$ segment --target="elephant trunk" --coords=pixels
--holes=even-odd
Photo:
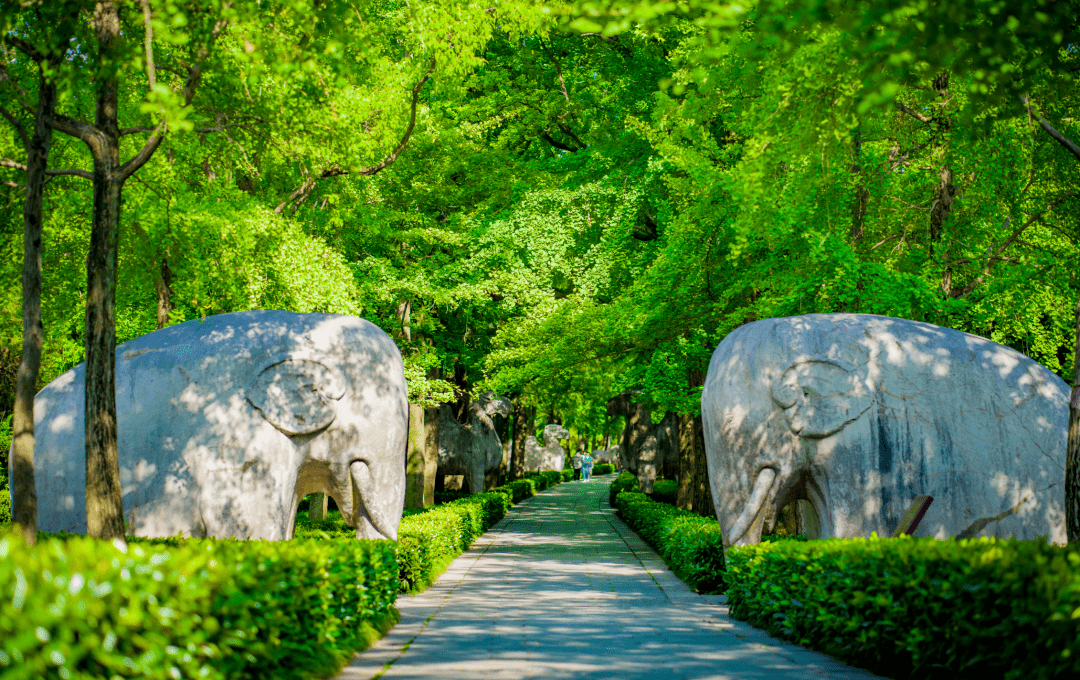
[[[356,460],[351,463],[349,468],[350,476],[353,482],[353,504],[352,511],[355,522],[356,538],[397,540],[396,524],[390,514],[388,505],[377,496],[378,490],[368,463],[362,460]]]
[[[769,491],[777,475],[775,469],[766,467],[761,469],[758,474],[752,492],[744,509],[730,529],[725,534],[725,543],[730,546],[743,544],[742,539],[757,519],[763,507]]]

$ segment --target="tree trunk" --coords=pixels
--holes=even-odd
[[[124,523],[118,459],[115,387],[115,302],[118,228],[120,217],[122,179],[119,160],[118,79],[114,72],[99,84],[95,125],[98,135],[97,144],[93,145],[93,170],[94,200],[87,268],[86,351],[85,377],[86,487],[87,534],[99,538],[124,538]],[[98,4],[95,12],[94,27],[99,41],[99,55],[104,69],[114,69],[121,39],[118,10],[113,2]]]
[[[697,474],[695,463],[694,447],[693,416],[679,413],[677,426],[679,450],[679,479],[676,500],[676,506],[681,509],[690,511],[694,510],[694,485]]]
[[[35,544],[37,529],[37,502],[34,463],[35,434],[34,401],[43,345],[43,327],[41,317],[41,247],[45,175],[52,138],[52,130],[46,122],[56,108],[56,86],[42,76],[33,133],[27,147],[27,187],[24,208],[24,258],[22,278],[23,322],[23,349],[16,380],[16,392],[13,412],[12,473],[10,484],[15,502],[12,508],[12,519],[21,526],[27,544]]]
[[[424,461],[425,465],[422,507],[428,507],[434,504],[434,494],[436,490],[436,485],[438,458],[438,451],[441,431],[440,422],[440,406],[435,406],[424,409]],[[429,377],[433,376],[429,372]]]
[[[321,521],[326,519],[328,512],[328,495],[321,493],[312,493],[309,497],[308,519],[311,521]]]
[[[1067,442],[1065,491],[1067,542],[1072,543],[1080,542],[1080,303],[1078,303],[1076,322],[1076,343],[1074,351],[1074,365],[1069,414],[1069,424]]]
[[[852,219],[851,224],[851,239],[853,244],[863,236],[869,199],[869,190],[863,186],[856,186],[851,208]],[[855,179],[861,175],[861,167],[860,162],[862,141],[861,136],[861,128],[856,127],[853,137],[853,160],[849,172]]]
[[[532,415],[533,408],[523,405],[523,400],[520,396],[516,401],[514,408],[513,443],[510,470],[510,478],[514,480],[522,478],[525,473],[525,442],[527,438],[533,432]]]
[[[163,256],[161,260],[160,276],[155,281],[155,285],[157,296],[157,329],[161,330],[168,324],[169,314],[174,308],[171,298],[172,292],[171,286],[172,278],[172,274],[171,270],[168,266],[167,259]]]
[[[708,469],[708,463],[706,454],[702,419],[699,413],[693,420],[693,432],[695,467],[695,473],[693,507],[693,512],[704,517],[715,519],[716,515]]]
[[[406,468],[406,489],[405,508],[412,509],[420,509],[425,507],[425,493],[428,486],[428,471],[426,451],[427,445],[426,411],[422,406],[410,403]]]

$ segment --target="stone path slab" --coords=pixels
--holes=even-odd
[[[610,476],[586,482],[564,483],[518,505],[451,565],[445,574],[422,594],[397,599],[402,620],[385,638],[360,655],[338,676],[338,680],[399,679],[493,679],[556,678],[632,680],[638,678],[719,679],[876,678],[870,673],[844,665],[830,657],[768,636],[765,632],[729,618],[725,597],[697,595],[668,571],[662,560],[616,517],[606,501]]]

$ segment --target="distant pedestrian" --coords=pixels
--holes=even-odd
[[[582,458],[582,475],[583,481],[590,481],[593,464],[593,458],[588,452]]]
[[[583,460],[581,453],[576,453],[571,459],[571,463],[574,471],[573,478],[575,480],[581,480]]]

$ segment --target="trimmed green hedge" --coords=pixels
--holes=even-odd
[[[531,472],[526,474],[525,479],[534,479],[537,483],[537,490],[545,490],[572,478],[573,472],[571,468],[570,470],[555,471]],[[564,474],[569,472],[569,478]]]
[[[615,465],[608,463],[599,463],[594,465],[592,472],[592,476],[611,474],[615,472]]]
[[[625,491],[636,492],[640,489],[637,478],[630,472],[624,470],[611,484],[609,490],[609,504],[615,508],[615,499],[618,494]]]
[[[653,491],[649,495],[652,500],[670,505],[676,505],[678,488],[678,484],[675,480],[659,479],[654,482]]]
[[[458,496],[450,493],[440,497],[456,499],[403,517],[398,532],[398,540],[395,547],[399,571],[400,592],[413,593],[422,591],[443,573],[452,560],[462,553],[481,535],[502,518],[511,506],[562,480],[560,472],[546,472],[510,482],[488,492]],[[301,516],[298,522],[296,535],[315,537],[345,537],[354,535],[354,531],[338,517],[312,523]]]
[[[113,544],[80,536],[40,536],[38,546],[27,547],[19,534],[8,532],[0,542],[0,646],[0,673],[6,680],[48,678],[82,679],[101,678],[317,678],[333,674],[358,650],[365,647],[396,622],[397,571],[392,543],[385,541],[264,541],[166,540]]]
[[[672,506],[650,500],[644,493],[623,491],[616,494],[614,505],[622,519],[648,544],[655,549],[677,576],[698,592],[707,593],[723,592],[724,587],[724,553],[722,537],[718,522]]]
[[[767,543],[730,550],[727,579],[732,615],[777,635],[826,652],[854,664],[895,677],[990,677],[1023,678],[1080,677],[1080,551],[1033,541],[982,539],[967,541],[877,538]]]
[[[358,651],[383,635],[399,618],[393,606],[398,592],[419,590],[431,583],[475,539],[504,516],[513,501],[533,496],[538,488],[562,480],[557,471],[513,483],[402,517],[398,542],[357,540],[337,513],[323,522],[300,521],[296,540],[280,542],[197,539],[130,539],[126,546],[73,535],[40,535],[37,547],[27,547],[18,532],[0,533],[0,642],[0,675],[6,680],[57,678],[80,680],[137,677],[163,680],[184,677],[224,680],[272,677],[306,679],[332,676]]]

